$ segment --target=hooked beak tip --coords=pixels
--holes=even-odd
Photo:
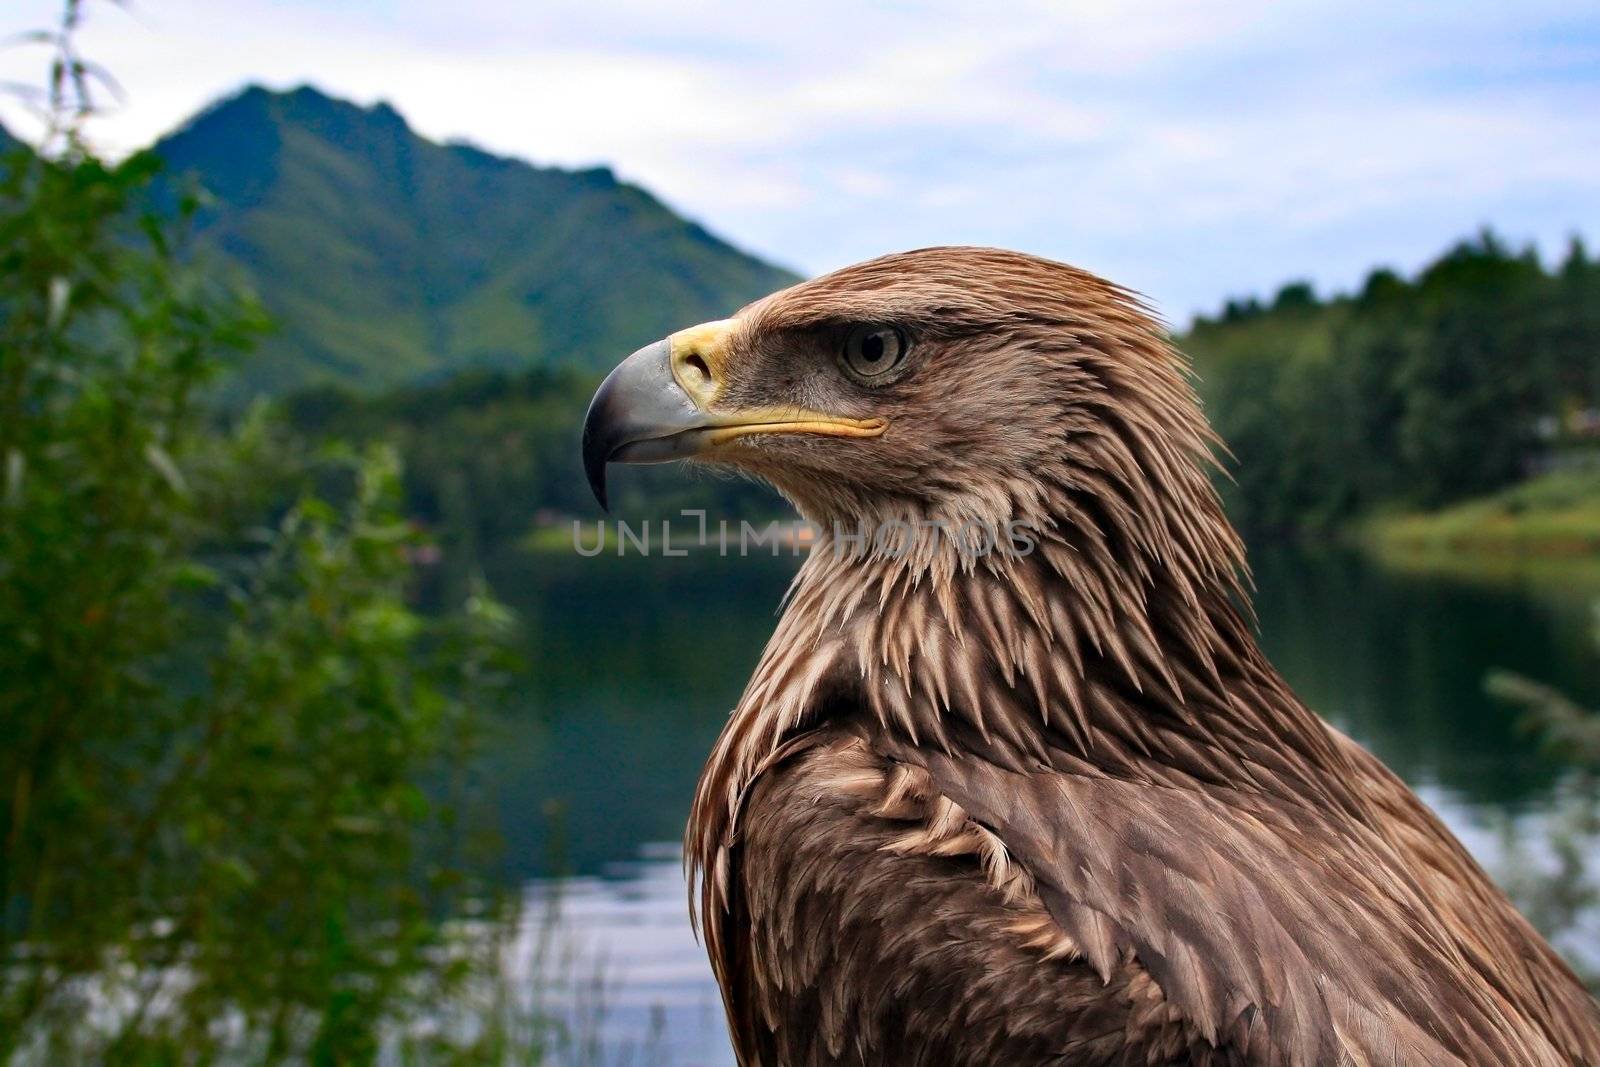
[[[593,397],[584,422],[581,447],[583,467],[589,487],[603,511],[609,512],[606,466],[630,444],[698,424],[698,411],[672,378],[670,367],[670,342],[663,339],[635,352],[608,375]]]
[[[585,473],[589,487],[602,512],[609,514],[606,473],[607,460],[603,458],[596,459],[586,448],[584,458]]]

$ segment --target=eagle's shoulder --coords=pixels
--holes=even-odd
[[[1392,771],[1355,742],[1333,731],[1357,771],[1356,780],[1377,824],[1425,896],[1433,913],[1459,945],[1469,969],[1501,991],[1524,1022],[1536,1019],[1569,1062],[1600,1066],[1600,1003],[1587,992],[1581,980],[1540,935],[1436,815]]]
[[[924,768],[933,786],[1000,841],[1011,861],[1026,872],[1051,918],[1103,977],[1130,958],[1148,970],[1168,1003],[1215,1045],[1250,1050],[1251,1062],[1412,1064],[1483,1063],[1560,1064],[1590,1060],[1543,1029],[1485,965],[1475,943],[1439,912],[1435,891],[1391,833],[1340,814],[1247,791],[1197,783],[1191,788],[1106,775],[1089,766],[1006,768],[966,753],[953,755],[902,744],[884,735],[875,742],[889,757]],[[1362,775],[1377,763],[1357,764]]]
[[[742,1063],[1047,1062],[1068,1053],[1072,1062],[1378,1064],[1597,1063],[1593,1003],[1432,815],[1379,763],[1339,736],[1369,820],[1243,789],[1196,782],[1189,788],[1110,775],[1079,759],[1027,764],[913,743],[871,719],[832,707],[828,716],[775,747],[747,780],[717,861],[718,904],[703,913]]]
[[[1146,968],[1131,958],[1116,961],[1107,974],[1098,973],[1047,912],[1029,877],[994,836],[936,788],[926,769],[891,759],[856,732],[826,727],[798,738],[750,784],[729,858],[731,895],[719,969],[728,977],[730,1022],[744,1063],[925,1063],[932,1064],[1174,1062],[1221,1065],[1244,1061],[1234,1050],[1214,1048],[1166,999]]]

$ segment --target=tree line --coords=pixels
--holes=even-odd
[[[1181,342],[1194,358],[1209,416],[1235,456],[1225,494],[1235,520],[1248,529],[1272,531],[1327,528],[1381,508],[1430,508],[1497,489],[1569,454],[1600,445],[1584,436],[1582,414],[1600,405],[1600,265],[1575,238],[1557,265],[1548,268],[1532,248],[1516,250],[1488,231],[1457,245],[1409,279],[1387,269],[1373,270],[1357,293],[1320,300],[1305,282],[1285,285],[1270,302],[1232,300],[1216,317],[1199,319]]]

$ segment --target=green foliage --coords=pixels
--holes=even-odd
[[[419,137],[386,105],[365,109],[304,88],[281,94],[253,87],[213,107],[155,147],[174,175],[196,177],[212,195],[199,220],[202,243],[234,266],[282,326],[262,343],[262,356],[231,374],[226,388],[234,397],[325,382],[372,389],[471,367],[517,368],[556,363],[597,371],[639,346],[687,324],[721,317],[795,278],[735,249],[602,168],[573,171],[534,167],[462,145],[439,145]]]
[[[21,153],[12,157],[0,194],[0,512],[0,709],[9,743],[0,754],[6,846],[0,876],[7,943],[74,926],[117,922],[78,898],[93,886],[64,876],[105,855],[109,841],[85,824],[77,833],[61,833],[123,803],[142,784],[138,768],[123,757],[137,735],[161,716],[165,702],[158,668],[164,653],[179,638],[180,619],[168,594],[192,569],[184,551],[195,535],[184,457],[193,443],[190,397],[208,372],[216,346],[238,343],[248,321],[187,281],[158,228],[147,227],[143,244],[129,245],[119,227],[133,195],[149,180],[154,160],[143,155],[113,168],[87,157],[53,162]],[[83,759],[86,751],[109,753],[105,759]]]
[[[1493,490],[1515,480],[1552,446],[1538,436],[1538,422],[1574,408],[1600,405],[1600,267],[1576,242],[1559,268],[1547,271],[1531,252],[1514,254],[1489,232],[1456,247],[1409,282],[1388,270],[1373,271],[1359,295],[1320,302],[1306,284],[1286,285],[1268,309],[1255,302],[1231,302],[1216,320],[1201,320],[1182,342],[1195,358],[1210,416],[1237,458],[1237,484],[1228,488],[1230,510],[1245,526],[1266,530],[1329,526],[1383,507],[1432,507]]]
[[[96,158],[67,121],[54,153],[11,152],[0,176],[0,737],[0,1063],[371,1062],[391,1029],[496,962],[496,938],[455,939],[449,922],[470,904],[489,931],[499,915],[451,846],[473,837],[457,769],[506,682],[508,614],[478,588],[458,612],[425,617],[408,606],[418,531],[400,516],[400,470],[392,448],[305,448],[260,408],[229,428],[210,423],[197,401],[222,368],[236,366],[263,325],[262,314],[189,256],[185,227],[204,204],[169,188],[159,213],[151,209],[158,159],[145,153],[113,166]],[[461,1063],[468,1050],[429,1046]]]

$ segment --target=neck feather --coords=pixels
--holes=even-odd
[[[1237,539],[1218,511],[1183,536],[1216,540],[1204,550],[1172,541],[1165,552],[1120,540],[1082,503],[1042,525],[1036,547],[1027,555],[864,557],[841,551],[826,537],[813,551],[789,591],[786,610],[702,775],[689,826],[688,859],[702,874],[722,860],[745,788],[789,738],[834,718],[854,718],[914,745],[970,754],[1017,769],[1045,766],[1180,787],[1207,786],[1271,793],[1290,803],[1357,810],[1338,737],[1297,700],[1257,647],[1236,566],[1204,562],[1237,559]]]

